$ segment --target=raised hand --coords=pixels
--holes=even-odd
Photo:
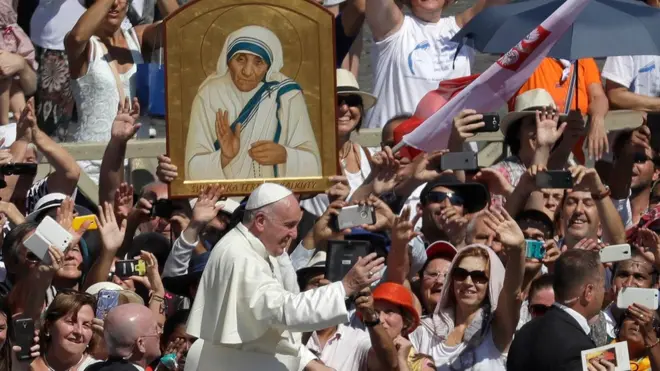
[[[407,246],[412,239],[419,235],[419,233],[414,231],[414,227],[421,216],[421,214],[417,214],[411,222],[410,217],[410,207],[406,206],[403,210],[400,216],[395,216],[391,233],[391,244],[392,248],[398,248]]]
[[[192,214],[192,220],[203,225],[207,224],[214,219],[222,208],[221,205],[216,206],[217,202],[222,196],[225,188],[218,185],[213,186],[209,186],[200,193],[193,209]]]
[[[584,189],[589,192],[593,194],[600,194],[605,191],[605,187],[602,182],[595,168],[587,168],[583,166],[579,165],[568,168],[574,180],[574,185],[576,189]]]
[[[364,257],[360,257],[354,266],[351,268],[342,281],[345,291],[346,296],[350,297],[357,293],[363,289],[368,287],[373,283],[380,279],[380,272],[384,266],[384,258],[377,258],[377,253],[372,253]]]
[[[445,154],[450,152],[447,150],[441,150],[431,153],[432,154],[423,153],[417,156],[412,163],[412,167],[414,170],[413,176],[415,180],[422,183],[432,181],[440,176],[444,173],[451,173],[451,170],[443,171],[440,170],[440,158]]]
[[[485,211],[486,217],[483,222],[493,231],[494,231],[499,241],[503,244],[506,249],[513,249],[511,248],[521,249],[525,249],[525,238],[519,226],[511,217],[504,208],[500,207],[497,208],[491,207],[491,209]]]
[[[121,225],[118,224],[112,205],[105,201],[104,205],[99,205],[99,215],[98,219],[99,230],[104,249],[109,252],[115,253],[119,250],[123,243],[125,235],[127,223],[127,219],[126,218],[121,221]]]
[[[141,224],[147,222],[151,219],[151,211],[153,206],[152,202],[147,199],[143,197],[139,199],[135,206],[132,210],[128,218],[137,223],[137,224]]]
[[[466,231],[468,223],[468,219],[458,214],[455,208],[453,206],[442,209],[441,211],[441,216],[438,222],[439,227],[449,238],[451,243],[457,246],[461,244],[465,239]]]
[[[392,211],[386,203],[374,195],[370,195],[366,202],[367,205],[374,207],[376,222],[371,225],[365,225],[360,226],[365,230],[374,232],[384,230],[390,229],[395,217]]]
[[[40,129],[38,129],[35,106],[34,97],[31,97],[27,102],[21,114],[17,124],[17,131],[16,135],[17,139],[22,139],[28,142],[32,142],[34,134]]]
[[[230,127],[228,115],[228,111],[219,110],[216,114],[216,120],[215,124],[216,128],[216,133],[220,147],[221,154],[227,161],[231,161],[239,152],[240,148],[240,137],[241,125],[236,125],[235,129],[232,131]]]
[[[134,282],[139,282],[144,285],[147,289],[152,290],[154,294],[162,296],[165,294],[165,289],[159,272],[157,259],[155,257],[152,253],[145,251],[141,251],[140,255],[140,259],[144,261],[147,268],[146,277],[138,276],[133,276],[129,278]]]
[[[346,201],[350,193],[350,187],[347,178],[342,175],[340,176],[331,176],[330,181],[332,185],[326,192],[330,204],[338,200],[342,201]]]
[[[545,107],[543,110],[535,112],[536,120],[536,141],[538,146],[552,148],[562,135],[568,124],[565,122],[558,126],[559,115],[557,110],[552,107]]]
[[[8,220],[16,225],[22,224],[25,220],[24,215],[17,209],[16,205],[12,202],[0,201],[0,213],[6,216]]]
[[[588,133],[585,141],[586,141],[589,159],[599,160],[605,153],[609,151],[609,144],[605,127],[604,117],[592,117]]]
[[[156,170],[156,174],[159,180],[164,183],[168,184],[178,177],[178,170],[177,166],[173,165],[171,159],[164,155],[158,155],[158,165]]]
[[[475,135],[474,131],[485,126],[485,122],[483,120],[483,115],[472,109],[463,109],[453,120],[452,130],[449,143],[453,144],[453,148],[459,147],[464,143],[466,139],[473,137]]]
[[[637,232],[636,240],[633,245],[644,257],[646,259],[652,263],[660,262],[660,237],[656,233],[651,230],[647,228],[640,228]]]
[[[137,132],[142,124],[136,123],[136,120],[139,116],[139,105],[137,102],[137,98],[134,98],[133,104],[133,108],[131,109],[130,101],[128,97],[126,97],[125,101],[119,105],[117,113],[112,125],[111,132],[112,139],[113,138],[124,141],[130,140]]]
[[[628,307],[627,311],[639,326],[640,333],[642,336],[646,346],[652,346],[657,340],[657,335],[653,325],[657,322],[655,311],[652,310],[640,304],[635,303]]]
[[[325,241],[339,236],[343,233],[350,233],[350,230],[341,231],[341,232],[334,230],[333,221],[339,214],[342,208],[349,204],[341,200],[336,200],[330,204],[324,213],[316,222],[313,228],[313,233],[315,245],[320,245]]]
[[[598,251],[605,247],[605,245],[597,240],[595,239],[588,238],[584,238],[574,245],[573,249],[581,249],[585,250]],[[563,252],[567,250],[568,249],[566,245],[564,245],[561,250]]]
[[[57,248],[52,246],[48,247],[48,253],[43,261],[39,264],[37,268],[39,272],[47,273],[52,274],[56,273],[62,266],[64,259],[64,253]]]
[[[114,200],[114,212],[120,221],[128,218],[128,216],[133,208],[134,200],[134,186],[126,183],[121,183],[119,188],[116,190]]]
[[[545,265],[549,267],[553,266],[560,256],[561,252],[555,240],[552,239],[545,242],[544,246],[546,253],[544,257],[541,262]]]
[[[474,178],[474,181],[484,184],[488,189],[490,193],[507,197],[513,193],[514,188],[504,176],[502,173],[494,169],[488,168],[481,168]]]
[[[375,154],[372,158],[373,190],[376,195],[380,195],[393,189],[399,181],[398,174],[400,166],[400,162],[395,157],[390,148],[386,146],[383,150]]]
[[[75,230],[72,225],[75,216],[74,201],[70,197],[66,197],[62,202],[61,206],[57,208],[56,215],[56,221],[65,229],[71,234],[73,238],[69,245],[70,246],[76,246],[84,235],[91,224],[91,221],[85,221],[78,230]]]
[[[371,322],[375,322],[378,318],[378,314],[374,308],[374,302],[371,290],[367,287],[359,292],[356,296],[354,301],[356,309],[362,316],[363,321]]]
[[[13,157],[9,149],[0,149],[0,166],[5,165],[12,163]],[[3,137],[0,141],[0,147],[4,144],[5,140]]]

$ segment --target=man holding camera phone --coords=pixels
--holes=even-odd
[[[252,192],[247,202],[243,221],[220,240],[212,252],[202,277],[188,322],[187,333],[204,340],[204,345],[199,357],[198,370],[277,369],[296,370],[319,366],[317,359],[302,343],[298,332],[310,331],[348,322],[345,300],[379,279],[384,260],[373,254],[359,260],[342,281],[298,294],[296,288],[291,287],[285,276],[293,272],[293,267],[282,267],[276,258],[283,254],[297,234],[297,227],[302,214],[297,199],[290,190],[272,183],[264,183]]]

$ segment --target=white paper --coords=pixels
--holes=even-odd
[[[583,371],[588,371],[587,365],[589,361],[595,358],[604,358],[615,365],[615,371],[626,371],[631,370],[627,344],[627,342],[619,342],[600,347],[587,350],[581,352],[582,366]]]
[[[6,149],[10,147],[14,143],[16,139],[16,130],[17,128],[16,123],[12,123],[0,126],[0,138],[4,138],[4,144],[0,148],[1,149]]]

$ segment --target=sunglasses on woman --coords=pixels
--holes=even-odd
[[[347,105],[351,107],[358,107],[362,105],[363,103],[362,99],[359,95],[355,95],[351,94],[352,95],[338,95],[338,99],[337,99],[340,106],[345,103]]]
[[[484,284],[489,282],[489,278],[485,271],[477,270],[469,271],[459,267],[455,267],[453,272],[452,277],[456,280],[460,282],[465,281],[469,276],[473,282],[479,284]]]
[[[552,306],[547,306],[543,304],[530,304],[529,307],[529,311],[532,316],[535,317],[543,316],[551,307]]]
[[[464,206],[464,199],[456,193],[450,192],[446,192],[434,191],[427,194],[426,199],[427,204],[432,203],[441,203],[448,199],[452,205],[457,206]]]

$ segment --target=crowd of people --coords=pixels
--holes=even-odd
[[[476,52],[449,40],[483,8],[505,4],[506,0],[480,0],[459,15],[446,17],[446,0],[326,0],[320,3],[335,14],[337,70],[337,156],[341,170],[323,195],[298,194],[274,183],[263,183],[245,198],[226,198],[223,186],[209,185],[195,199],[168,199],[168,184],[182,175],[167,155],[159,156],[154,182],[141,187],[125,182],[126,149],[129,139],[156,135],[137,99],[136,70],[162,43],[162,20],[187,1],[163,0],[0,0],[0,127],[15,124],[15,141],[3,137],[0,152],[0,219],[3,226],[0,272],[0,370],[98,371],[115,370],[335,370],[339,371],[522,370],[583,370],[581,351],[625,341],[632,370],[660,370],[660,319],[657,310],[636,302],[623,308],[616,305],[620,291],[632,287],[658,291],[660,261],[660,157],[652,139],[652,112],[660,111],[660,56],[609,56],[601,72],[592,58],[570,61],[546,58],[511,100],[500,126],[509,156],[494,165],[470,170],[442,170],[440,164],[447,153],[477,150],[469,141],[484,124],[483,113],[467,108],[453,119],[448,148],[411,157],[393,152],[395,128],[410,118],[420,100],[443,80],[471,75]],[[371,250],[337,278],[331,251],[341,241],[368,241]],[[620,109],[648,112],[642,125],[627,131],[607,131],[607,112]],[[362,90],[357,82],[364,30],[370,28],[374,91]],[[101,160],[76,161],[59,143],[72,141],[108,143]],[[373,211],[373,222],[339,230],[335,222],[343,207],[359,205]],[[51,231],[39,229],[53,221],[72,237],[61,246],[48,246],[39,257],[33,246]],[[99,184],[99,205],[92,204],[76,187],[83,171]],[[361,128],[382,129],[382,147],[366,148],[353,140]],[[546,188],[537,186],[550,170],[567,170],[570,188]],[[52,168],[47,176],[3,170],[13,164],[36,164],[45,159]],[[629,258],[603,264],[600,252],[611,245],[630,245]],[[589,371],[614,370],[617,365],[606,357],[595,357],[584,366]],[[165,216],[154,212],[164,201],[172,210]],[[541,256],[530,257],[529,248],[542,245]],[[658,0],[646,0],[647,6],[660,7]]]

